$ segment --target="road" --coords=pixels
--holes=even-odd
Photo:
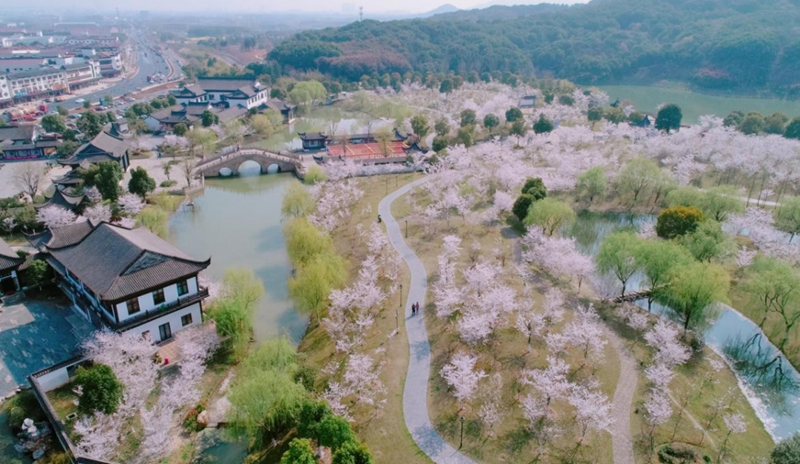
[[[165,59],[155,54],[151,49],[148,41],[142,31],[137,30],[132,33],[131,38],[132,43],[139,49],[137,62],[139,69],[138,73],[134,76],[128,79],[124,79],[110,87],[91,93],[74,97],[59,104],[68,109],[78,108],[82,106],[82,102],[78,104],[77,100],[84,99],[89,100],[95,103],[108,94],[116,98],[152,84],[147,83],[147,76],[160,72],[166,76],[170,74],[170,69]],[[178,74],[181,67],[174,62],[175,58],[171,56],[170,58]]]

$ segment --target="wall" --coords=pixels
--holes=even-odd
[[[153,293],[148,293],[138,297],[140,308],[140,312],[148,311],[156,308],[162,304],[155,305],[153,301]],[[164,288],[165,304],[170,304],[178,299],[177,284],[172,284]],[[131,316],[128,312],[127,302],[117,303],[117,310],[119,317],[119,321],[123,322]],[[197,280],[195,276],[188,279],[188,292],[184,297],[196,294],[198,290]],[[140,314],[138,311],[134,316]]]
[[[200,324],[202,321],[201,307],[199,302],[187,307],[141,325],[126,331],[140,335],[149,330],[151,339],[157,343],[163,341],[159,339],[159,326],[166,323],[170,323],[171,330],[173,335],[182,329]],[[181,317],[187,314],[192,314],[192,323],[184,328],[181,323]]]
[[[37,379],[43,392],[48,392],[68,383],[70,379],[68,373],[68,366],[63,366],[39,377]]]

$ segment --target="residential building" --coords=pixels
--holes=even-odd
[[[47,64],[45,58],[12,58],[8,59],[0,59],[0,73],[11,73],[35,70],[41,68]]]
[[[92,60],[81,62],[74,62],[70,64],[65,64],[59,67],[65,71],[70,90],[72,90],[94,84],[102,78],[100,65],[99,61]]]
[[[171,91],[170,92],[175,98],[178,104],[185,104],[207,102],[208,100],[208,94],[197,84],[190,84],[192,85],[185,86],[180,89]]]
[[[58,161],[62,165],[69,166],[74,170],[80,167],[84,167],[105,161],[113,161],[119,163],[125,172],[130,164],[128,149],[130,144],[129,140],[125,139],[123,134],[118,131],[117,126],[109,123],[103,130],[89,142],[80,146],[72,156]]]
[[[3,295],[18,291],[20,287],[17,273],[19,269],[25,261],[25,259],[17,255],[15,251],[4,241],[0,238],[0,291]]]
[[[200,324],[203,318],[202,303],[209,291],[199,285],[198,274],[210,265],[210,259],[198,260],[187,255],[169,243],[143,228],[130,229],[104,222],[96,224],[86,221],[50,229],[43,233],[28,237],[31,244],[44,254],[44,259],[54,270],[60,287],[70,300],[75,311],[99,328],[104,327],[121,332],[133,332],[149,338],[158,343],[171,339],[174,333],[184,328]]]
[[[528,95],[522,97],[519,102],[518,106],[520,110],[521,110],[523,114],[532,114],[535,110],[537,97],[534,95]]]
[[[237,106],[237,105],[247,109],[259,107],[267,101],[269,97],[269,89],[261,85],[257,80],[243,79],[201,78],[197,80],[197,84],[207,95],[207,100],[213,104],[219,102],[223,102],[227,107]]]
[[[120,52],[116,51],[117,52],[105,52],[97,53],[96,58],[100,66],[101,75],[107,78],[116,76],[122,73],[123,69],[123,61]]]
[[[0,128],[0,146],[2,146],[2,152],[0,152],[0,159],[7,160],[11,160],[34,159],[54,155],[60,143],[59,139],[42,139],[40,129],[35,125],[9,125]]]
[[[320,150],[325,148],[329,140],[329,136],[321,132],[298,132],[298,136],[300,137],[302,144],[303,150]]]
[[[30,99],[63,94],[69,91],[69,86],[67,78],[67,74],[64,70],[45,67],[39,69],[5,74],[4,76],[0,76],[0,91],[5,99],[7,94],[16,102],[28,101]]]

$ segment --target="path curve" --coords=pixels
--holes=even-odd
[[[427,274],[423,264],[403,239],[401,228],[391,214],[391,205],[393,201],[430,178],[425,177],[408,184],[386,196],[379,204],[378,211],[385,223],[389,240],[408,266],[411,274],[410,287],[406,292],[405,323],[409,344],[409,363],[403,394],[403,409],[406,426],[413,439],[420,448],[432,461],[443,464],[475,463],[447,443],[438,433],[431,423],[427,405],[427,388],[430,371],[430,348],[423,316],[411,317],[411,304],[419,301],[421,308],[425,308],[425,299],[427,284]]]

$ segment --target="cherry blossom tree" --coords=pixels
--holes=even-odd
[[[36,219],[48,228],[54,228],[70,224],[76,222],[77,216],[72,212],[59,206],[53,205],[39,209],[36,215]]]
[[[459,403],[459,411],[462,411],[464,407],[474,396],[478,386],[479,381],[486,376],[484,371],[475,369],[478,357],[463,351],[459,351],[451,358],[450,362],[441,369],[440,374],[452,391],[453,395]]]
[[[526,301],[519,305],[519,309],[515,327],[527,338],[527,351],[529,354],[532,350],[532,339],[536,336],[540,336],[545,326],[545,319],[544,315],[534,310],[533,301]]]
[[[96,186],[90,186],[92,187],[85,188],[83,192],[85,196],[90,202],[94,204],[98,203],[102,201],[102,196],[99,190]]]
[[[582,444],[587,432],[591,430],[599,432],[604,431],[610,432],[610,428],[613,423],[613,419],[611,415],[611,406],[606,396],[599,391],[581,386],[574,386],[568,398],[569,403],[575,408],[575,420],[579,427],[579,439],[576,447],[576,451]]]
[[[128,193],[121,196],[118,200],[118,204],[122,210],[122,212],[128,216],[135,216],[144,208],[145,204],[138,195]]]
[[[111,212],[110,208],[106,205],[101,204],[97,204],[87,208],[84,212],[84,217],[94,223],[105,222],[109,222],[111,219]]]

